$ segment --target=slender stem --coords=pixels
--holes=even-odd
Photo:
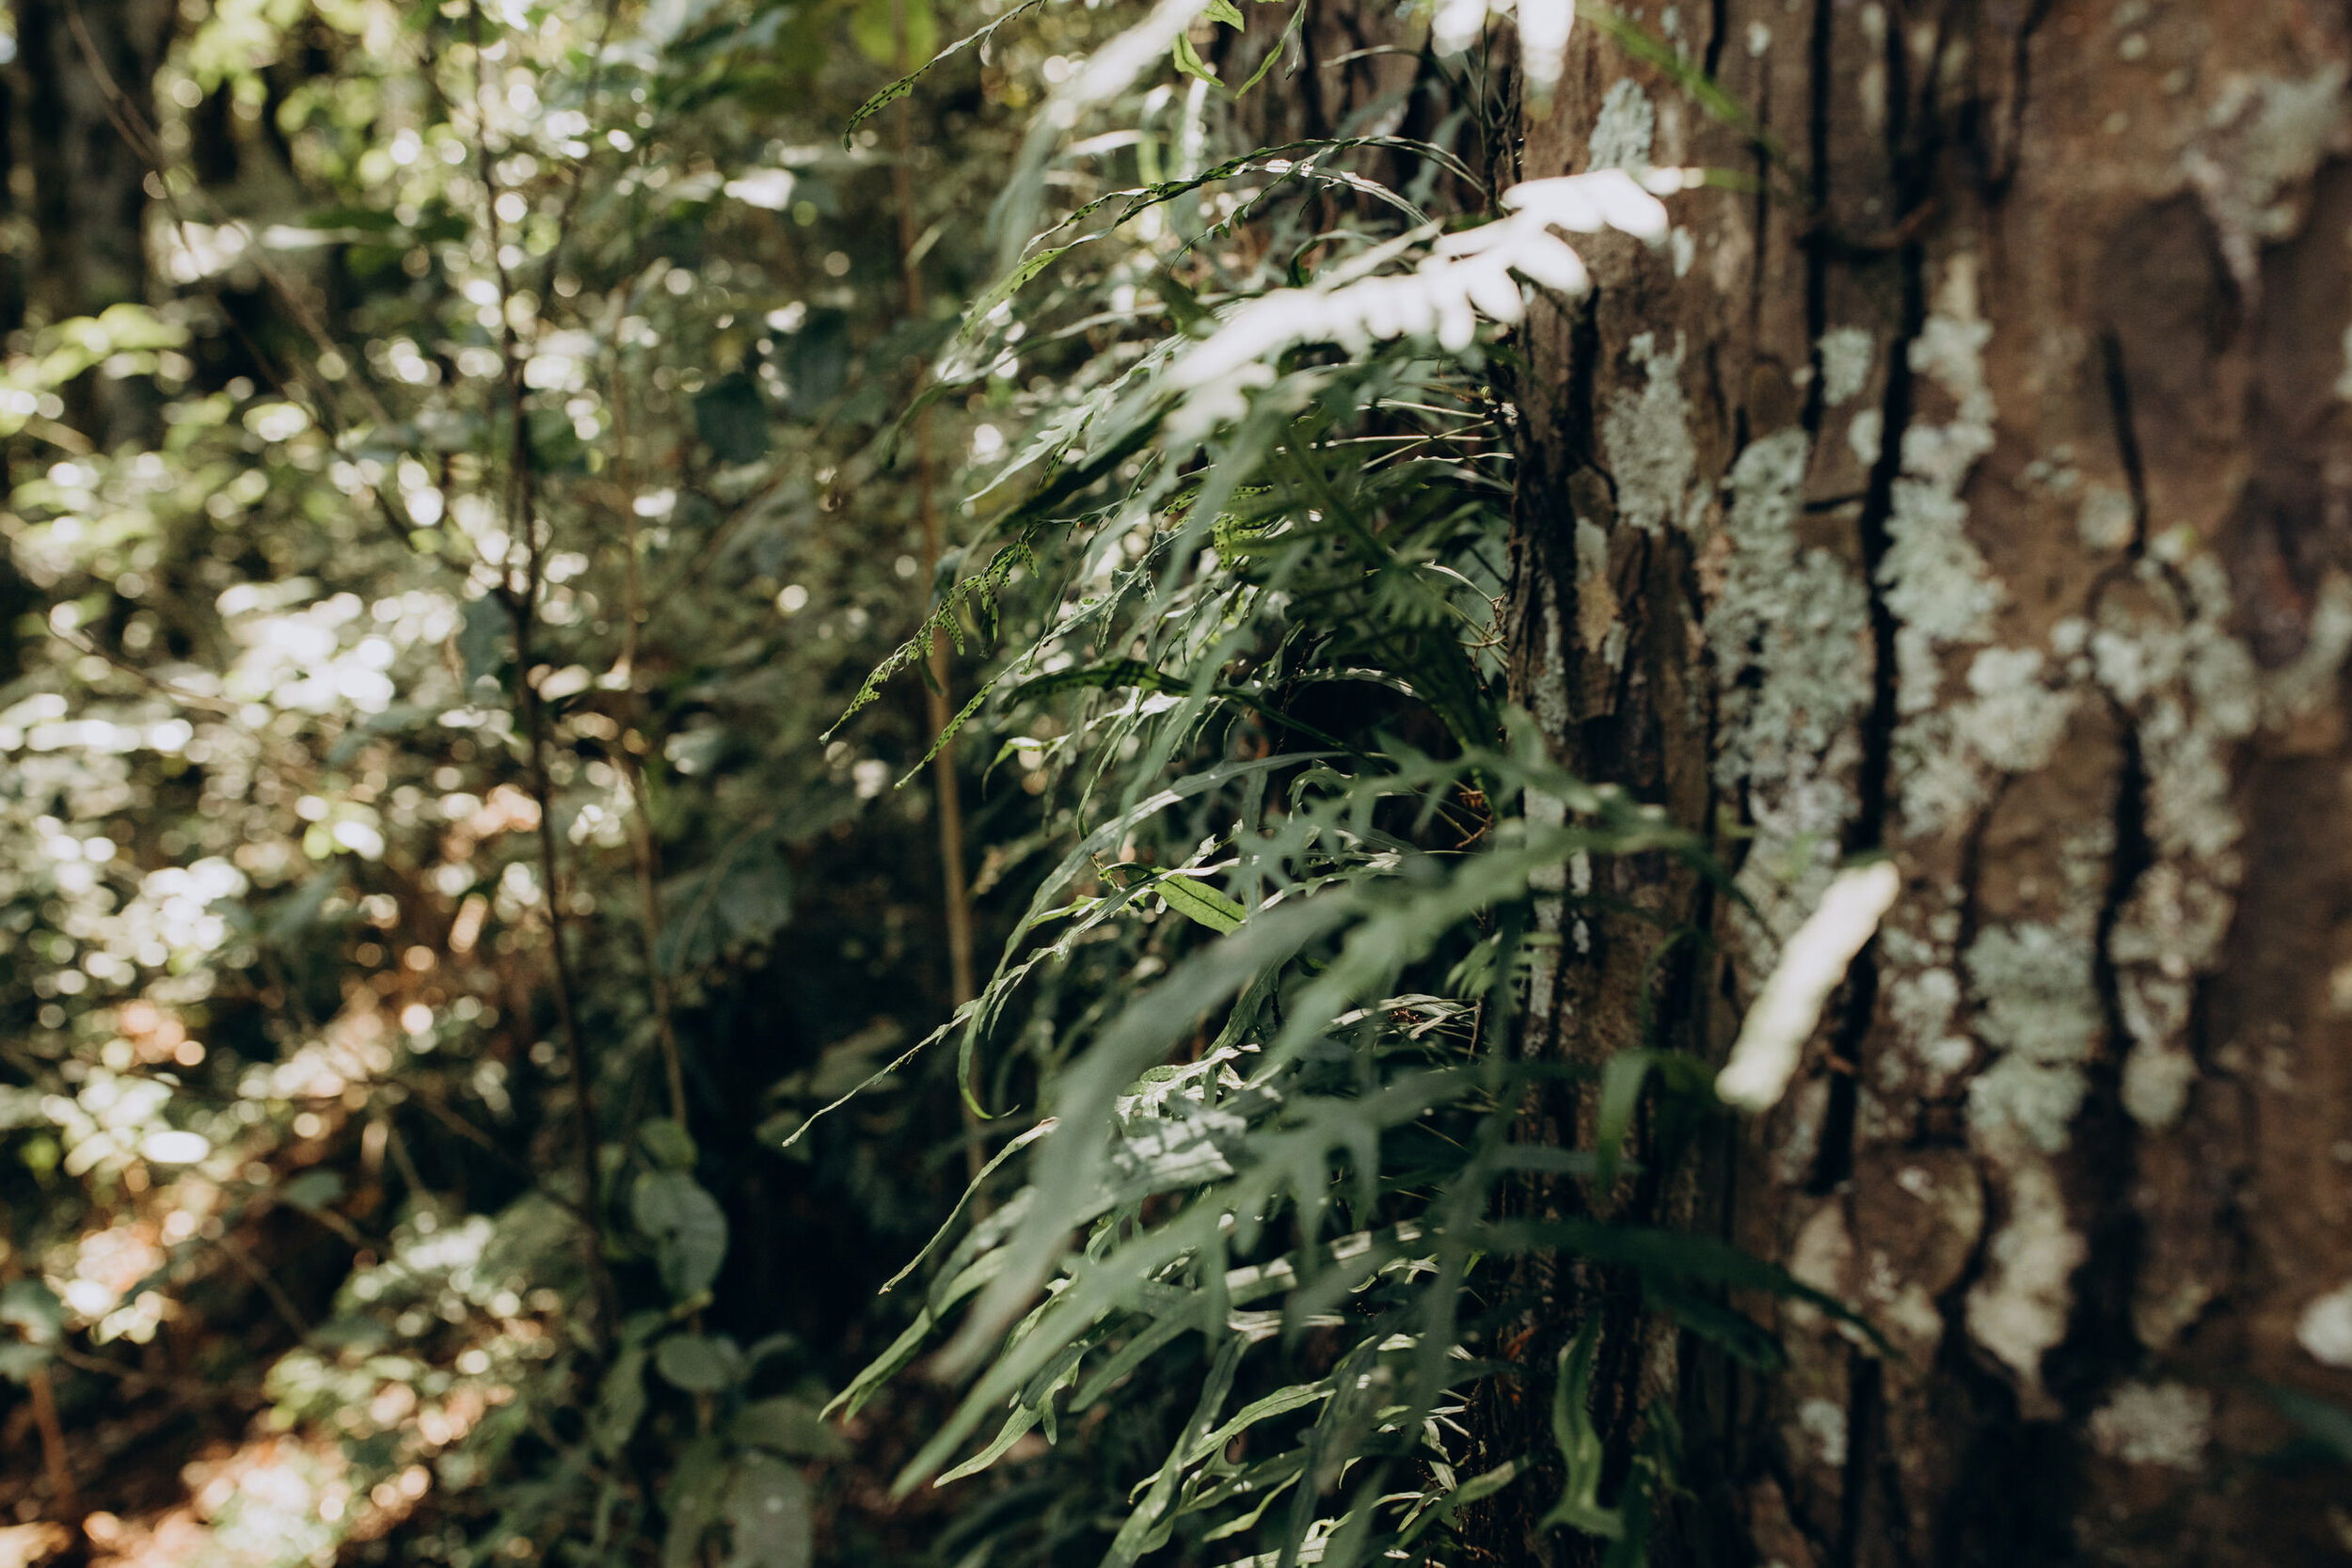
[[[927,725],[934,743],[933,763],[952,1003],[959,1009],[976,995],[971,913],[965,863],[961,804],[954,742],[941,737],[951,721],[949,644],[944,629],[934,627],[929,656],[930,679],[926,691]],[[901,251],[905,308],[910,321],[919,321],[925,312],[911,148],[900,118],[893,167]],[[942,526],[936,502],[930,406],[916,411],[912,436],[922,541],[922,582],[934,583],[942,551]],[[968,1178],[977,1182],[987,1164],[979,1122],[969,1097],[960,1093]],[[901,74],[912,69],[903,0],[894,0],[893,16]],[[913,394],[920,398],[929,371],[919,369]]]
[[[174,1394],[182,1404],[230,1401],[261,1401],[262,1390],[257,1381],[207,1381],[152,1373],[77,1351],[68,1343],[52,1347],[56,1359],[67,1366],[117,1381],[130,1390],[165,1390]],[[68,1518],[79,1513],[70,1497],[66,1507],[58,1511]]]
[[[638,752],[625,738],[618,750],[632,805],[629,821],[641,908],[643,942],[650,992],[673,1117],[682,1130],[688,1127],[687,1100],[668,985],[660,958],[662,920],[659,895],[659,847],[654,835],[645,773]],[[616,369],[612,401],[615,481],[623,524],[625,612],[620,670],[628,677],[626,690],[628,736],[643,740],[651,726],[635,671],[641,627],[645,619],[640,573],[635,492],[628,467],[626,388]]]
[[[72,1520],[79,1514],[78,1499],[65,1438],[48,1370],[44,1367],[33,1370],[25,1380],[40,1438],[51,1494],[51,1509],[62,1519]]]
[[[533,677],[537,595],[543,579],[544,546],[536,506],[536,491],[511,278],[501,250],[501,226],[497,208],[500,193],[489,136],[489,100],[482,71],[480,8],[470,6],[479,137],[477,162],[500,303],[504,385],[510,416],[506,513],[510,529],[523,541],[522,581],[514,581],[512,546],[501,570],[500,591],[516,642],[516,689],[527,752],[527,783],[537,811],[537,840],[547,904],[555,1005],[574,1089],[576,1165],[583,1211],[590,1220],[583,1239],[589,1271],[602,1322],[607,1327],[618,1323],[617,1298],[604,1258],[598,1213],[598,1132],[589,1058],[578,1016],[576,985],[568,949],[562,869],[556,832],[544,708]]]
[[[51,1492],[50,1507],[58,1519],[68,1522],[78,1517],[80,1512],[68,1448],[55,1399],[54,1388],[46,1367],[35,1367],[24,1378],[41,1444],[44,1463]],[[0,1245],[0,1282],[12,1283],[23,1275],[23,1250],[13,1244]],[[14,1240],[13,1213],[4,1202],[0,1202],[0,1238],[12,1244]],[[70,1345],[59,1344],[54,1348],[61,1359],[72,1354]]]
[[[543,708],[531,677],[534,594],[510,594],[507,601],[517,650],[517,692],[524,718],[530,791],[538,811],[537,837],[542,874],[545,880],[555,1003],[574,1088],[577,1168],[583,1212],[590,1221],[585,1238],[591,1260],[591,1274],[607,1323],[617,1323],[616,1299],[604,1259],[597,1214],[597,1152],[599,1142],[589,1058],[578,1018],[576,984],[569,957],[561,864],[557,844]]]
[[[408,1101],[421,1107],[450,1130],[473,1144],[507,1170],[525,1179],[538,1194],[589,1226],[594,1224],[593,1211],[559,1189],[545,1183],[542,1173],[531,1162],[512,1152],[486,1132],[464,1117],[420,1083],[409,1079],[399,1085]],[[432,1201],[396,1128],[388,1120],[385,1124],[389,1148],[404,1180],[418,1193],[421,1201]]]
[[[441,1204],[425,1181],[404,1137],[393,1120],[388,1117],[385,1123],[388,1150],[397,1170],[416,1202],[438,1216],[441,1211]]]
[[[294,1336],[297,1341],[308,1341],[310,1327],[291,1296],[273,1275],[263,1268],[233,1236],[225,1234],[213,1243],[250,1283],[260,1290],[279,1320]]]

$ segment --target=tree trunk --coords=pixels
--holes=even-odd
[[[32,178],[30,205],[37,240],[24,277],[26,314],[36,325],[98,312],[114,304],[148,302],[149,271],[144,237],[156,118],[152,84],[169,39],[174,10],[165,0],[23,0],[15,8],[17,48],[12,94],[24,110],[22,145]],[[75,422],[108,446],[148,436],[153,420],[153,399],[146,384],[93,374],[75,384]]]
[[[1712,830],[1746,905],[1643,861],[1600,867],[1595,894],[1652,910],[1656,923],[1564,907],[1563,962],[1536,978],[1528,1049],[1597,1060],[1635,1042],[1641,987],[1656,992],[1652,1041],[1721,1057],[1742,1008],[1843,859],[1890,854],[1903,887],[1776,1107],[1613,1199],[1621,1212],[1713,1227],[1862,1308],[1893,1354],[1794,1303],[1753,1300],[1790,1352],[1786,1372],[1731,1375],[1596,1280],[1556,1283],[1542,1346],[1596,1307],[1607,1323],[1595,1411],[1624,1460],[1645,1404],[1679,1412],[1691,1495],[1665,1524],[1660,1561],[1786,1564],[2342,1564],[2352,1552],[2346,1470],[2270,1459],[2294,1434],[2265,1384],[2352,1405],[2352,810],[2343,666],[2352,642],[2352,170],[2346,19],[2281,0],[2229,6],[1721,0],[1629,13],[1755,116],[1764,137],[1706,115],[1677,84],[1583,26],[1554,100],[1526,107],[1522,179],[1615,164],[1729,167],[1756,184],[1677,196],[1671,243],[1592,245],[1597,294],[1530,324],[1514,630],[1518,688],[1565,761]],[[1497,1523],[1494,1549],[1580,1561],[1594,1542],[1533,1536],[1534,1497]],[[1677,923],[1711,932],[1660,967],[1651,957]]]

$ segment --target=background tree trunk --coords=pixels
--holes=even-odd
[[[25,313],[35,325],[98,312],[113,304],[150,302],[145,234],[151,168],[132,141],[155,135],[154,79],[169,40],[175,11],[165,0],[19,0],[10,96],[24,114],[20,145],[31,176],[29,207],[35,242],[24,274]],[[153,396],[144,383],[91,374],[73,389],[89,404],[75,421],[109,445],[147,436],[153,421]]]
[[[1713,934],[1657,970],[1656,1038],[1720,1057],[1742,1006],[1844,857],[1883,848],[1903,873],[1903,895],[1853,971],[1785,1100],[1724,1148],[1619,1191],[1620,1209],[1709,1225],[1862,1307],[1899,1355],[1881,1355],[1800,1306],[1758,1301],[1794,1357],[1785,1374],[1731,1376],[1592,1280],[1531,1334],[1531,1359],[1597,1303],[1610,1321],[1596,1415],[1624,1438],[1648,1401],[1678,1408],[1694,1459],[1663,1560],[1787,1564],[2343,1563],[2352,1549],[2344,1470],[2265,1463],[2292,1435],[2261,1384],[2352,1403],[2352,839],[2343,668],[2352,639],[2351,127],[2344,17],[2280,0],[2228,6],[1723,1],[1630,13],[1755,114],[1775,153],[1585,26],[1554,101],[1527,106],[1521,178],[1645,162],[1747,170],[1757,187],[1679,196],[1668,245],[1595,245],[1596,296],[1531,325],[1515,631],[1518,690],[1568,764],[1715,829],[1753,913],[1660,865],[1625,862],[1596,890]],[[1558,976],[1538,975],[1528,1049],[1597,1059],[1629,1044],[1660,925],[1597,915],[1569,925]],[[1532,1495],[1494,1525],[1498,1555],[1531,1544]],[[1534,1550],[1571,1561],[1594,1544],[1557,1536]]]

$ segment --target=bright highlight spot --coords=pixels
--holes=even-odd
[[[1769,1109],[1783,1096],[1827,1000],[1899,895],[1901,876],[1890,861],[1841,871],[1825,893],[1819,907],[1785,944],[1779,963],[1752,1006],[1716,1085],[1718,1096],[1729,1104],[1755,1111]]]
[[[140,1152],[151,1163],[169,1164],[187,1164],[201,1161],[211,1153],[211,1143],[202,1135],[189,1131],[170,1130],[151,1133],[142,1141]]]

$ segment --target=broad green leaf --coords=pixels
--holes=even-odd
[[[52,1364],[56,1357],[55,1346],[24,1340],[0,1343],[0,1377],[18,1383],[27,1382],[36,1373]]]
[[[1565,1219],[1494,1221],[1479,1228],[1479,1245],[1504,1253],[1556,1249],[1597,1262],[1629,1267],[1645,1277],[1663,1281],[1757,1291],[1804,1301],[1860,1331],[1884,1354],[1895,1354],[1875,1327],[1846,1304],[1797,1279],[1787,1271],[1715,1238],[1652,1227],[1614,1225],[1589,1220]]]
[[[1189,38],[1179,34],[1171,47],[1171,60],[1176,69],[1184,75],[1206,82],[1217,83],[1219,79],[1214,68],[1201,58]]]
[[[664,1380],[679,1389],[697,1393],[716,1392],[732,1386],[738,1374],[739,1355],[733,1353],[733,1346],[701,1334],[676,1334],[660,1340],[654,1348],[654,1365]]]
[[[638,1131],[639,1141],[650,1158],[660,1169],[675,1171],[691,1170],[696,1158],[696,1148],[691,1136],[680,1123],[669,1117],[655,1117],[643,1124]]]
[[[279,1198],[290,1206],[307,1212],[315,1212],[338,1201],[344,1196],[344,1184],[341,1174],[333,1171],[313,1169],[293,1178],[278,1189]]]
[[[485,594],[465,603],[455,641],[468,687],[496,674],[510,656],[513,625],[505,608],[495,595]]]
[[[1042,1414],[1039,1407],[1024,1404],[1011,1411],[993,1439],[970,1459],[943,1472],[934,1482],[934,1486],[945,1486],[988,1468],[1011,1449],[1013,1445],[1039,1424]]]
[[[1594,1141],[1597,1163],[1595,1180],[1605,1190],[1613,1181],[1655,1053],[1645,1049],[1616,1053],[1604,1066],[1597,1113]]]
[[[1246,1344],[1238,1338],[1227,1338],[1219,1347],[1192,1416],[1146,1494],[1120,1527],[1104,1560],[1104,1568],[1126,1568],[1168,1538],[1163,1518],[1176,1496],[1187,1449],[1213,1427],[1230,1391]]]
[[[44,1345],[57,1339],[64,1332],[66,1314],[63,1303],[44,1281],[36,1277],[18,1278],[0,1288],[0,1323],[15,1327],[27,1340]]]
[[[1589,1409],[1593,1366],[1601,1323],[1596,1315],[1589,1318],[1558,1357],[1551,1415],[1553,1433],[1566,1473],[1560,1499],[1537,1525],[1539,1529],[1565,1528],[1613,1540],[1625,1535],[1625,1521],[1621,1512],[1600,1506],[1597,1496],[1607,1457],[1603,1439],[1592,1420]]]
[[[1238,928],[1248,917],[1248,911],[1241,904],[1215,889],[1181,873],[1171,873],[1153,879],[1152,889],[1160,895],[1169,908],[1221,936]]]
[[[631,1346],[618,1353],[605,1375],[591,1430],[596,1449],[609,1458],[617,1455],[633,1436],[647,1406],[647,1398],[643,1376],[648,1354],[642,1347]]]
[[[1251,1402],[1222,1425],[1196,1439],[1184,1460],[1187,1465],[1198,1463],[1223,1449],[1232,1438],[1263,1421],[1312,1406],[1329,1398],[1334,1390],[1327,1381],[1288,1386]]]
[[[667,1170],[641,1174],[632,1192],[631,1213],[636,1226],[652,1241],[661,1276],[674,1299],[688,1300],[709,1291],[727,1254],[728,1222],[719,1204],[684,1171]]]
[[[754,1453],[739,1461],[725,1497],[724,1514],[732,1538],[727,1568],[808,1568],[812,1560],[813,1536],[809,1485],[796,1468],[766,1454]]]
[[[737,1441],[791,1458],[837,1460],[850,1457],[850,1446],[839,1431],[807,1405],[790,1398],[778,1397],[751,1402],[739,1410],[729,1424],[729,1434]]]
[[[662,1501],[669,1523],[662,1540],[660,1558],[660,1568],[694,1568],[701,1559],[704,1541],[719,1516],[722,1499],[731,1477],[723,1445],[717,1437],[703,1437],[687,1444],[669,1478]]]

